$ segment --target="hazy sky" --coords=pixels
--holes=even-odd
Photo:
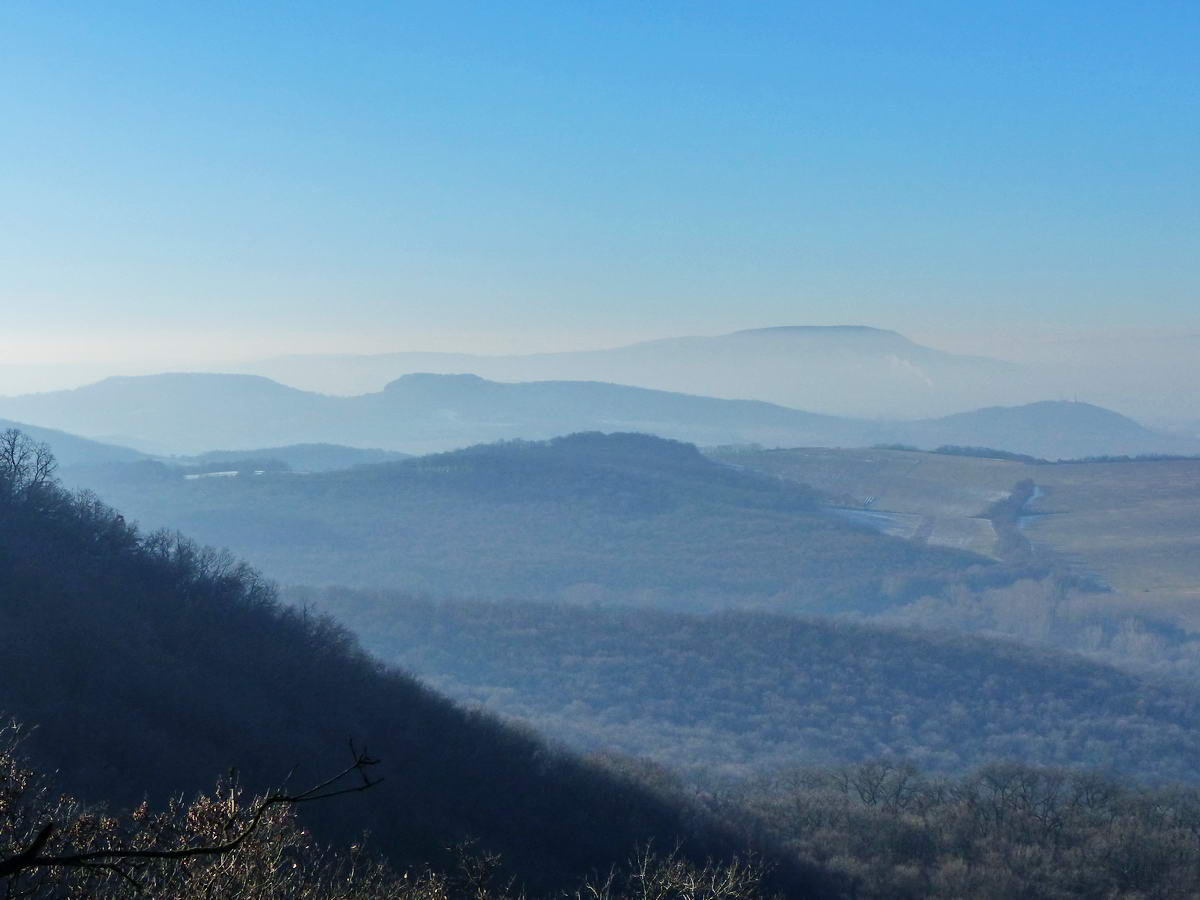
[[[1024,332],[1200,329],[1200,2],[1175,3],[531,2],[477,3],[5,2],[0,7],[0,353],[9,361],[255,356],[287,350],[453,349],[499,351],[601,346],[638,338],[783,324],[863,323],[966,344]]]

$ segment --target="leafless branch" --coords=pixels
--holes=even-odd
[[[42,851],[57,828],[57,823],[50,822],[43,826],[27,847],[18,853],[0,860],[0,878],[10,877],[20,872],[41,867],[89,868],[113,871],[132,885],[138,886],[136,881],[120,864],[124,862],[161,860],[176,861],[199,857],[223,855],[238,849],[258,828],[268,810],[277,806],[291,806],[369,790],[383,780],[369,777],[368,769],[380,762],[363,751],[359,752],[351,742],[352,763],[338,773],[299,793],[278,792],[259,799],[254,805],[249,819],[239,832],[227,841],[202,846],[160,850],[119,848],[58,855],[43,855]],[[344,788],[337,785],[346,779],[353,777],[356,772],[360,776],[361,782]]]

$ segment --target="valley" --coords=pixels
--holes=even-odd
[[[1114,611],[1134,611],[1194,631],[1200,627],[1200,459],[1156,459],[1042,464],[950,454],[881,449],[860,451],[817,448],[774,451],[715,452],[713,458],[804,484],[842,498],[847,506],[887,517],[888,532],[911,538],[921,522],[934,521],[926,541],[997,556],[997,535],[985,515],[989,506],[1007,495],[1016,483],[1032,479],[1038,491],[1027,507],[1022,532],[1032,544],[1032,559],[1047,559],[1111,588],[1111,592],[1093,595],[1091,602]]]
[[[93,3],[0,3],[0,749],[0,900],[1200,900],[1200,127],[1200,4],[878,3]]]
[[[543,441],[504,441],[418,457],[341,445],[296,444],[157,457],[45,430],[35,434],[64,447],[63,484],[12,495],[0,559],[11,640],[4,652],[22,674],[0,700],[44,727],[30,746],[78,791],[123,799],[106,783],[131,782],[129,739],[153,741],[162,757],[135,780],[160,794],[215,766],[222,749],[183,736],[196,728],[236,752],[247,778],[261,783],[282,756],[270,733],[300,735],[313,759],[334,721],[311,706],[339,708],[338,723],[423,774],[401,779],[407,798],[443,807],[435,825],[406,818],[377,824],[395,859],[451,861],[435,843],[482,830],[512,876],[538,888],[567,884],[588,860],[613,860],[626,832],[548,848],[531,835],[599,807],[599,791],[639,810],[628,833],[684,835],[695,853],[729,851],[749,835],[782,866],[779,884],[804,896],[838,896],[849,870],[801,840],[754,786],[802,776],[806,786],[899,771],[914,779],[987,779],[1016,759],[1026,773],[1099,771],[1130,790],[1183,790],[1200,750],[1200,644],[1186,615],[1195,579],[1195,515],[1200,460],[1171,458],[1047,463],[1005,451],[730,447],[709,449],[645,434],[584,432]],[[96,690],[136,709],[182,704],[181,730],[113,715]],[[147,664],[198,673],[215,664],[224,671],[211,696],[182,683],[156,684]],[[530,778],[560,784],[572,807],[513,804],[510,791],[542,791]],[[142,644],[157,654],[123,671],[101,671],[103,647],[136,659]],[[72,751],[71,729],[86,729],[107,776]],[[230,685],[266,660],[273,675],[247,695]],[[322,835],[343,835],[349,821],[332,811],[314,820]],[[493,824],[500,808],[519,809],[520,833]],[[414,726],[431,736],[415,746],[402,735]],[[70,644],[69,658],[46,650],[48,640]],[[176,529],[220,548],[203,550]]]

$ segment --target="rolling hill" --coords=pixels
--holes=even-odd
[[[103,443],[51,428],[45,428],[14,421],[0,419],[0,431],[14,428],[28,435],[33,440],[47,444],[51,449],[60,465],[65,466],[98,465],[132,462],[146,458],[144,454],[127,447]]]
[[[694,808],[661,792],[651,792],[482,713],[465,711],[413,679],[366,657],[345,630],[326,618],[281,606],[261,576],[229,557],[168,534],[141,534],[103,504],[2,472],[0,504],[0,710],[35,727],[24,746],[42,770],[57,771],[61,786],[87,799],[128,807],[206,788],[233,765],[249,790],[260,790],[289,776],[313,784],[317,774],[338,768],[350,738],[382,760],[384,781],[360,800],[306,806],[304,820],[326,839],[348,846],[370,830],[370,842],[402,868],[446,863],[447,848],[474,837],[483,851],[502,853],[509,872],[534,890],[560,889],[591,870],[606,871],[649,839],[671,845],[678,838],[691,859],[727,856],[743,845]],[[796,896],[821,893],[816,877],[782,859],[783,888]]]
[[[1197,780],[1193,758],[1200,749],[1200,701],[1191,690],[1170,688],[1070,654],[1033,650],[1008,641],[731,611],[703,616],[643,610],[439,601],[392,592],[296,590],[287,599],[331,612],[355,630],[372,651],[458,698],[525,721],[581,750],[613,749],[653,759],[672,768],[741,777],[797,766],[840,765],[882,758],[911,760],[923,769],[956,773],[1004,758],[1030,765],[1100,767],[1151,781]]]
[[[1047,459],[1197,452],[1200,447],[1185,438],[1154,432],[1121,414],[1086,403],[1067,401],[1043,401],[1016,407],[993,407],[905,425],[895,423],[889,427],[894,440],[900,443],[911,443],[927,449],[943,445],[966,445],[995,448]]]
[[[907,420],[942,416],[990,405],[1019,405],[1047,398],[1074,397],[1135,416],[1140,420],[1183,433],[1200,413],[1193,395],[1175,388],[1193,378],[1200,336],[1178,333],[1156,338],[1129,334],[1081,339],[1032,337],[1019,348],[1024,361],[1020,365],[987,358],[949,353],[918,344],[892,331],[860,326],[786,326],[745,330],[724,335],[667,338],[603,350],[494,356],[453,353],[405,352],[369,355],[325,354],[285,356],[230,366],[194,367],[193,371],[232,371],[263,376],[302,390],[348,396],[378,392],[398,377],[415,372],[450,374],[469,372],[500,382],[563,380],[599,381],[734,399],[747,398],[834,415]],[[111,375],[148,375],[155,371],[131,364],[30,366],[0,364],[0,383],[9,395],[78,387]]]
[[[196,454],[218,447],[241,451],[257,447],[318,442],[421,452],[437,451],[501,439],[540,439],[580,430],[637,430],[708,443],[760,442],[788,444],[805,437],[810,443],[858,444],[873,439],[871,424],[801,412],[760,402],[723,400],[599,383],[580,382],[494,383],[472,375],[409,374],[388,384],[382,391],[351,397],[333,397],[292,389],[261,377],[232,375],[168,374],[112,379],[74,390],[0,399],[0,413],[94,436],[124,435],[122,439],[157,453]]]
[[[827,513],[813,490],[707,460],[693,446],[643,435],[589,433],[543,442],[511,442],[338,472],[189,479],[163,466],[116,467],[91,473],[88,485],[147,527],[179,527],[208,543],[229,547],[275,578],[288,583],[390,587],[461,596],[591,600],[698,609],[738,605],[828,611],[885,607],[940,591],[962,579],[1012,579],[990,560],[964,552],[885,537]]]
[[[991,359],[951,354],[920,345],[895,332],[862,326],[785,326],[745,330],[713,337],[680,337],[649,341],[606,350],[509,356],[427,353],[398,353],[367,356],[328,355],[284,357],[255,364],[245,369],[308,390],[347,394],[374,392],[401,375],[417,371],[447,374],[470,372],[498,381],[581,380],[634,384],[666,391],[696,393],[723,398],[750,398],[835,415],[912,418],[944,414],[984,404],[1034,399],[1022,385],[1023,374],[1018,366]]]
[[[242,464],[249,460],[276,462],[297,473],[333,471],[364,465],[398,461],[410,456],[400,452],[369,448],[358,448],[326,443],[304,443],[285,446],[252,448],[243,450],[221,450],[207,451],[192,457],[176,457],[164,461],[177,466],[215,470],[230,464]]]
[[[340,405],[330,398],[289,388],[264,378],[252,376],[180,373],[149,376],[117,376],[80,388],[0,399],[0,414],[102,440],[131,444],[148,453],[164,455],[198,453],[216,448],[249,449],[253,447],[302,443],[321,439],[310,436],[313,422],[328,422]]]
[[[324,443],[422,453],[505,439],[543,439],[577,431],[638,431],[709,446],[754,443],[770,446],[868,446],[881,443],[904,443],[931,449],[942,444],[986,445],[1027,454],[1056,457],[1200,451],[1200,442],[1152,431],[1118,414],[1080,403],[1037,403],[1015,408],[991,408],[940,419],[916,421],[870,421],[817,414],[757,401],[720,399],[598,382],[568,381],[498,383],[472,375],[417,374],[401,376],[378,392],[341,398],[302,391],[256,376],[179,374],[114,378],[74,390],[0,398],[0,415],[132,446],[157,455],[196,454],[219,447],[234,451],[295,444]]]

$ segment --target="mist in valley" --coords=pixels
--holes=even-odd
[[[1189,8],[906,8],[478,6],[462,10],[369,3],[353,5],[4,8],[0,13],[3,141],[0,154],[0,894],[27,898],[254,897],[433,900],[756,900],[770,898],[1189,898],[1200,879],[1200,352],[1195,11]]]

